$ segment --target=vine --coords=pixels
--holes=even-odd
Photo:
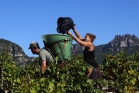
[[[57,57],[55,62],[50,64],[44,72],[45,73],[41,74],[39,72],[38,59],[35,59],[30,65],[26,65],[25,68],[21,68],[14,62],[12,57],[9,52],[5,51],[0,53],[0,69],[3,69],[3,76],[1,76],[1,81],[3,80],[5,83],[0,82],[0,86],[4,88],[4,90],[12,91],[14,93],[104,93],[105,91],[101,89],[97,88],[94,87],[95,81],[88,79],[85,74],[87,68],[88,70],[89,66],[85,61],[84,63],[83,57],[79,55],[74,55],[72,56],[72,60],[68,61],[66,61],[60,64],[57,61]],[[139,87],[139,52],[133,55],[128,55],[122,51],[114,55],[110,54],[106,54],[105,59],[102,64],[100,64],[101,69],[103,72],[103,78],[98,79],[98,82],[102,87],[107,86],[111,87],[111,91],[115,91],[118,90],[122,93],[132,93],[139,90],[138,85]]]

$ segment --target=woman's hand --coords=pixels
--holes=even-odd
[[[89,68],[87,71],[87,77],[89,77],[91,75],[93,68]]]
[[[72,33],[69,31],[67,31],[67,34],[71,36],[72,36]]]
[[[73,25],[72,30],[75,30],[75,25]]]

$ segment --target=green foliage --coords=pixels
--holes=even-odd
[[[10,52],[4,52],[0,53],[0,66],[1,70],[3,68],[4,73],[3,71],[4,76],[1,79],[5,80],[7,89],[12,91],[15,93],[103,93],[105,92],[101,90],[94,87],[95,81],[88,79],[85,74],[87,68],[88,70],[89,66],[89,65],[85,63],[81,55],[73,55],[72,60],[70,61],[64,61],[64,62],[60,64],[57,61],[57,57],[55,62],[50,64],[44,72],[45,73],[41,74],[39,72],[38,59],[35,59],[30,65],[26,65],[25,68],[21,68],[16,65],[9,53]],[[138,90],[137,88],[139,85],[139,61],[138,63],[139,57],[139,52],[133,55],[128,55],[122,51],[114,55],[110,54],[106,54],[105,59],[102,64],[100,64],[101,69],[103,72],[103,78],[99,79],[98,82],[102,87],[105,86],[111,86],[115,89],[117,89],[121,91],[119,92],[126,93],[130,93]]]
[[[49,65],[42,75],[39,72],[39,66],[37,65],[38,61],[38,59],[35,60],[32,64],[24,66],[26,67],[24,68],[20,68],[12,61],[12,57],[9,54],[9,52],[3,52],[0,56],[1,60],[0,62],[2,66],[0,67],[4,69],[4,73],[3,80],[5,80],[7,89],[12,91],[15,93],[73,93],[92,93],[91,91],[95,89],[92,86],[94,82],[93,80],[89,80],[86,76],[85,73],[87,68],[89,68],[89,67],[83,60],[82,56],[77,55],[73,56],[71,61],[66,61],[60,64],[57,61]]]
[[[119,91],[123,93],[127,93],[132,92],[132,93],[137,90],[138,90],[139,84],[139,52],[135,53],[137,54],[131,55],[124,53],[124,51],[122,51],[120,52],[115,55],[107,54],[104,61],[102,65],[102,68],[104,76],[103,79],[109,80],[109,85],[113,86],[116,90],[116,88],[120,90]]]

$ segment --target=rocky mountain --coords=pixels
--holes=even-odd
[[[96,54],[97,61],[98,63],[102,63],[103,60],[106,53],[109,53],[114,54],[122,50],[124,50],[126,53],[131,54],[136,53],[134,52],[139,51],[139,38],[137,36],[128,34],[124,34],[126,35],[116,35],[113,40],[112,40],[106,44],[97,46],[95,46]],[[84,47],[78,44],[73,44],[72,49],[73,50],[72,53],[75,54],[82,54],[82,52],[84,48]]]
[[[18,45],[8,40],[2,39],[0,39],[0,52],[2,52],[4,50],[9,50],[12,56],[13,56],[13,60],[19,65],[22,67],[24,67],[27,62],[28,64],[28,62],[33,60],[35,58],[31,57],[28,57],[24,52],[22,48]]]
[[[119,50],[126,48],[127,47],[131,48],[129,47],[139,46],[139,41],[138,37],[134,36],[136,35],[124,34],[126,35],[116,35],[112,41],[107,44],[107,45],[103,47],[103,50],[108,51],[121,51]]]

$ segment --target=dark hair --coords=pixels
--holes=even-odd
[[[96,37],[96,36],[90,33],[85,34],[90,37],[88,38],[91,38],[91,42],[93,42]]]
[[[35,44],[37,45],[32,47],[35,49],[39,48],[40,50],[40,47],[38,43]]]

